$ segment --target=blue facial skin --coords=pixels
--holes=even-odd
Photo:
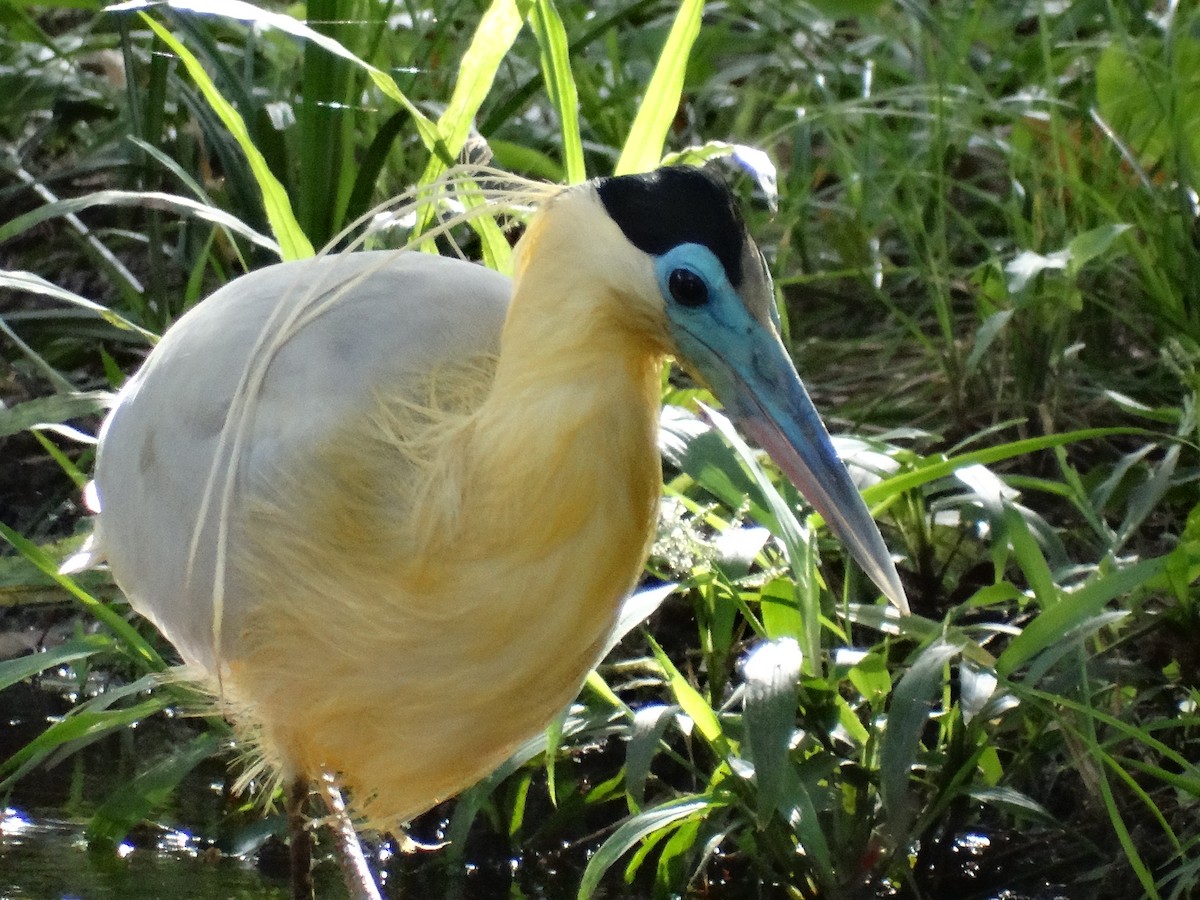
[[[669,331],[681,355],[702,376],[733,419],[763,446],[850,549],[867,574],[903,610],[908,609],[903,589],[888,551],[871,516],[834,449],[831,440],[776,331],[756,320],[749,312],[714,254],[701,244],[678,245],[655,259],[655,273],[666,308]],[[678,299],[671,290],[680,281],[679,269],[691,274],[703,284],[704,291],[688,276],[690,291]],[[778,323],[778,312],[772,301],[771,320]]]
[[[681,354],[694,365],[732,417],[740,419],[766,415],[777,425],[792,419],[807,441],[827,434],[778,337],[751,315],[714,254],[701,244],[682,244],[655,259],[656,276],[665,302],[670,333]],[[671,272],[684,268],[699,277],[708,289],[708,302],[688,307],[674,300],[670,287]],[[772,322],[778,322],[778,312],[772,300],[771,313]],[[831,445],[827,451],[834,462],[838,461]]]

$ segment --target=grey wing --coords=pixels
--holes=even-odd
[[[272,356],[255,394],[254,422],[238,458],[252,456],[254,467],[286,467],[289,455],[302,452],[356,412],[370,409],[378,387],[406,374],[428,372],[442,362],[497,351],[512,284],[505,277],[475,264],[420,253],[375,251],[278,264],[235,280],[187,313],[166,334],[137,375],[127,384],[101,431],[95,481],[99,508],[94,541],[135,608],[156,623],[188,661],[212,672],[212,617],[218,496],[204,497],[219,454],[229,451],[230,431],[221,432],[256,356],[298,303],[309,310],[337,298],[291,334]],[[220,493],[224,473],[217,471],[216,494]]]

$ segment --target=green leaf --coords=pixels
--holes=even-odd
[[[740,509],[747,500],[754,518],[776,534],[779,529],[759,488],[740,463],[737,454],[716,430],[680,407],[664,408],[659,435],[661,452],[668,463],[689,475],[699,486],[732,510]]]
[[[1104,49],[1095,65],[1096,96],[1101,115],[1129,147],[1146,170],[1161,166],[1178,175],[1177,156],[1182,150],[1183,162],[1193,173],[1200,164],[1200,41],[1177,28],[1169,46],[1160,36],[1143,40],[1113,40]]]
[[[441,152],[431,158],[418,182],[422,185],[431,184],[444,172],[463,149],[480,107],[489,94],[497,72],[506,57],[522,26],[521,12],[514,0],[494,0],[481,18],[468,48],[461,59],[453,93],[437,123],[438,134],[442,136]],[[482,241],[485,262],[492,268],[506,272],[510,270],[511,248],[492,217],[476,217],[469,222]],[[470,208],[482,204],[483,198],[464,185],[458,189],[458,199]],[[432,216],[432,207],[425,206],[419,213],[417,230],[422,231]]]
[[[625,751],[625,778],[626,790],[630,798],[640,807],[644,800],[645,785],[648,778],[651,764],[658,750],[662,736],[673,720],[678,707],[673,705],[655,704],[638,709],[635,714],[631,732]]]
[[[1008,309],[993,313],[986,318],[977,329],[972,349],[965,363],[965,372],[974,373],[977,369],[982,359],[1013,316],[1014,310]]]
[[[1034,820],[1049,828],[1060,828],[1062,823],[1050,811],[1027,795],[1012,788],[1003,787],[970,790],[969,795],[976,801],[996,807],[1013,816]]]
[[[863,697],[872,707],[882,703],[892,689],[892,684],[885,659],[879,652],[869,652],[851,667],[847,677]]]
[[[445,152],[442,139],[437,127],[404,93],[388,74],[361,59],[336,40],[309,27],[305,23],[285,14],[258,7],[242,0],[130,0],[107,7],[110,12],[152,9],[157,6],[164,5],[175,11],[231,18],[250,23],[258,27],[273,28],[317,45],[326,51],[363,68],[382,93],[402,106],[410,115],[426,148],[450,162],[453,158]]]
[[[757,790],[756,822],[761,829],[767,825],[775,808],[790,765],[789,750],[792,736],[796,728],[796,694],[802,666],[802,655],[798,643],[791,637],[778,640],[762,642],[751,651],[744,664],[745,689],[744,716],[746,754],[753,763]]]
[[[632,174],[647,171],[657,166],[662,158],[667,134],[678,113],[689,55],[699,33],[704,6],[703,0],[682,0],[675,19],[614,171],[615,175]]]
[[[158,694],[135,706],[118,709],[105,709],[94,701],[84,706],[73,709],[68,716],[54,723],[40,735],[11,756],[0,765],[0,773],[6,776],[0,784],[0,790],[5,790],[52,754],[79,749],[109,734],[123,730],[137,722],[156,714],[166,707],[170,702],[165,694]],[[103,695],[100,699],[109,699]]]
[[[163,671],[165,663],[155,649],[121,616],[82,589],[71,579],[59,573],[56,563],[40,548],[6,525],[0,522],[0,535],[39,569],[44,574],[80,602],[83,608],[109,629],[120,640],[134,658],[147,670],[154,672]]]
[[[766,583],[758,593],[762,621],[766,637],[773,639],[789,637],[797,640],[802,636],[804,621],[796,596],[796,586],[791,580],[784,578],[775,578]]]
[[[112,649],[111,639],[102,635],[86,635],[55,647],[0,662],[0,691],[53,667],[70,663],[87,658],[101,652]]]
[[[201,763],[215,754],[220,746],[220,738],[212,732],[205,732],[195,737],[187,744],[177,748],[129,781],[119,786],[96,811],[88,825],[86,832],[91,847],[110,848],[121,842],[131,829],[146,819],[167,801],[181,780]]]
[[[818,765],[812,765],[814,759],[810,758],[800,770],[790,767],[785,771],[784,786],[778,808],[787,809],[800,846],[812,864],[820,881],[829,888],[829,895],[835,895],[833,888],[837,884],[831,855],[823,824],[812,798],[812,794],[821,790],[821,784],[829,782],[831,773],[825,764],[832,761],[818,760]]]
[[[729,752],[729,743],[716,713],[700,694],[677,669],[653,637],[646,635],[652,650],[667,678],[669,686],[676,701],[685,714],[690,717],[698,730],[708,743],[723,757]]]
[[[921,737],[929,719],[932,704],[939,695],[944,681],[943,669],[946,663],[961,652],[959,648],[940,639],[922,649],[895,687],[889,708],[886,725],[880,745],[880,791],[893,840],[901,847],[907,842],[907,831],[914,814],[914,806],[909,788],[911,772],[916,759]]]
[[[1134,489],[1129,499],[1125,516],[1116,534],[1116,548],[1122,545],[1129,539],[1148,517],[1158,509],[1163,498],[1174,485],[1173,478],[1179,458],[1181,448],[1178,443],[1167,448],[1162,460],[1152,468],[1150,477]]]
[[[0,242],[6,241],[49,219],[68,216],[94,206],[134,206],[167,210],[181,215],[194,217],[225,228],[276,254],[283,252],[276,242],[252,229],[235,216],[207,204],[186,197],[153,191],[124,191],[115,189],[99,191],[79,197],[60,200],[37,207],[0,225]],[[26,282],[21,288],[49,295],[48,283],[33,276],[38,282]],[[58,298],[81,305],[64,292],[53,294]]]
[[[1044,610],[1048,609],[1058,602],[1059,592],[1044,556],[1020,511],[1006,501],[1004,505],[1004,522],[1006,534],[1013,548],[1014,556],[1024,575],[1040,607]]]
[[[678,587],[676,583],[667,582],[638,590],[623,601],[614,627],[608,638],[602,657],[607,655],[633,628],[647,620]]]
[[[35,398],[8,408],[0,408],[0,437],[11,435],[40,425],[61,424],[71,419],[94,415],[104,411],[107,402],[111,397],[108,392],[78,392],[70,395],[58,394]]]
[[[820,653],[820,600],[816,585],[816,552],[812,533],[800,524],[792,510],[758,463],[754,452],[742,439],[728,419],[717,411],[704,407],[705,413],[726,442],[734,449],[741,462],[750,473],[761,495],[765,500],[785,552],[795,583],[795,594],[802,627],[797,635],[805,658],[805,672],[816,675]]]
[[[862,492],[864,500],[870,505],[878,504],[888,499],[950,475],[959,469],[975,464],[988,464],[1074,443],[1111,437],[1136,435],[1161,438],[1157,433],[1143,429],[1119,428],[1093,428],[1016,441],[948,458],[929,457],[920,461],[914,470],[901,472],[867,488]]]
[[[1105,253],[1119,236],[1133,227],[1127,223],[1115,223],[1098,227],[1082,233],[1071,240],[1067,247],[1070,253],[1070,263],[1068,272],[1075,275],[1089,262]]]
[[[877,10],[884,4],[885,0],[809,0],[810,4],[827,17],[833,19],[846,19],[871,14]]]
[[[240,114],[221,94],[196,57],[164,27],[147,14],[141,13],[142,18],[162,41],[179,57],[192,79],[216,114],[239,145],[249,164],[259,188],[268,220],[279,246],[282,259],[292,260],[314,256],[313,247],[299,225],[284,187],[270,170],[264,157],[255,144]]]
[[[157,335],[139,326],[113,310],[54,284],[33,273],[20,271],[0,271],[0,286],[65,302],[95,315],[118,328],[134,332],[145,338],[152,343],[157,340]],[[41,210],[55,207],[56,203],[37,208]],[[58,210],[56,214],[65,214]]]
[[[514,0],[493,0],[481,18],[468,48],[460,62],[453,92],[445,110],[438,120],[439,131],[444,135],[447,149],[451,157],[456,157],[466,141],[479,109],[491,90],[497,71],[510,49],[523,24],[521,13]],[[421,183],[428,183],[433,177],[428,168]]]
[[[1097,614],[1110,600],[1127,593],[1160,574],[1165,568],[1166,556],[1140,562],[1115,572],[1098,575],[1081,588],[1064,593],[1060,601],[1046,609],[1028,624],[996,660],[996,672],[1002,678],[1008,678],[1027,661]]]
[[[958,669],[960,689],[959,705],[964,723],[970,725],[975,716],[979,714],[995,696],[998,683],[997,677],[992,669],[978,666],[968,660],[964,659],[960,664]]]
[[[707,795],[686,796],[630,817],[607,839],[589,860],[582,877],[577,895],[578,900],[587,900],[593,895],[605,873],[627,852],[647,836],[683,822],[704,816],[713,810],[725,806],[724,802],[718,801]]]
[[[553,0],[534,0],[528,21],[538,42],[540,53],[540,62],[548,99],[558,115],[563,145],[563,160],[567,183],[574,184],[586,179],[582,140],[580,132],[578,108],[578,94],[570,63],[568,35]]]

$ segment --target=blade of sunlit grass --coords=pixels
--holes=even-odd
[[[1043,611],[1050,609],[1058,602],[1058,589],[1044,555],[1021,513],[1010,504],[1004,504],[1005,535],[1011,544],[1014,556],[1038,604]]]
[[[765,828],[773,814],[791,765],[789,751],[795,727],[797,693],[802,662],[799,644],[792,637],[762,642],[751,651],[744,664],[745,684],[744,707],[745,751],[753,762],[757,790],[755,814],[758,828]]]
[[[538,41],[540,52],[540,61],[548,97],[558,115],[563,146],[563,163],[568,184],[581,183],[586,177],[578,111],[578,94],[570,63],[567,32],[552,0],[535,0],[529,15],[529,23]]]
[[[133,322],[111,309],[49,282],[34,273],[18,271],[0,271],[0,286],[23,292],[44,296],[67,303],[94,314],[116,327],[136,333],[151,343],[157,341],[157,335]]]
[[[121,731],[160,712],[169,705],[170,699],[161,691],[142,703],[123,709],[94,709],[94,700],[83,706],[77,706],[64,718],[55,722],[33,740],[0,764],[0,774],[4,774],[4,780],[0,782],[0,791],[5,790],[50,756],[61,751],[65,746],[91,743],[109,734]]]
[[[721,725],[716,713],[704,698],[686,679],[655,640],[647,634],[647,638],[656,659],[662,668],[676,701],[684,712],[690,717],[705,740],[722,756],[730,753],[730,742]]]
[[[946,459],[932,457],[923,461],[913,470],[894,475],[864,489],[862,493],[864,501],[873,506],[893,499],[905,492],[953,474],[956,470],[975,464],[985,465],[1073,443],[1110,437],[1135,435],[1161,438],[1160,434],[1139,428],[1093,428],[1074,431],[1017,441],[959,455]]]
[[[604,874],[627,852],[648,836],[678,823],[701,815],[714,808],[725,805],[706,795],[681,798],[638,814],[625,821],[601,846],[589,860],[583,875],[577,895],[578,900],[587,900],[593,896]]]
[[[801,631],[798,637],[803,655],[803,666],[806,674],[818,675],[820,655],[820,597],[815,584],[815,557],[812,534],[801,525],[787,503],[758,463],[754,453],[738,434],[729,420],[722,415],[706,407],[705,413],[726,442],[732,447],[760,490],[779,529],[779,534],[792,575],[796,582],[795,595],[801,616]]]
[[[466,143],[479,108],[490,92],[497,72],[512,46],[523,24],[521,13],[513,0],[494,0],[480,20],[471,42],[460,63],[454,90],[444,112],[438,119],[437,128],[444,137],[445,157],[434,155],[428,163],[419,184],[431,184],[448,166],[448,161],[457,157]],[[479,217],[470,222],[483,243],[484,257],[490,267],[507,272],[510,268],[510,248],[496,223],[489,217]],[[458,198],[468,205],[482,201],[467,188],[458,191]],[[427,208],[418,218],[418,233],[432,217],[432,210]]]
[[[453,157],[446,154],[438,128],[404,93],[389,75],[359,58],[337,41],[310,28],[304,23],[288,15],[263,9],[241,0],[130,0],[109,7],[109,11],[145,10],[164,5],[176,11],[224,17],[275,29],[318,45],[327,51],[363,68],[381,92],[402,106],[413,119],[422,141],[430,152],[445,157],[448,165]]]
[[[292,260],[310,257],[314,254],[312,245],[301,229],[283,186],[270,170],[264,157],[255,145],[242,117],[224,98],[194,55],[164,27],[147,14],[141,13],[142,18],[162,41],[177,55],[209,104],[241,148],[253,172],[260,191],[267,217],[279,245],[282,259]]]
[[[654,168],[662,158],[667,134],[678,112],[689,57],[700,29],[704,6],[703,0],[683,0],[667,38],[650,82],[640,104],[632,126],[614,170],[615,175],[643,172]]]
[[[67,217],[93,206],[140,206],[171,211],[181,215],[192,216],[226,228],[245,237],[255,244],[275,253],[282,253],[280,246],[270,238],[256,232],[235,216],[215,207],[182,196],[153,191],[129,191],[110,189],[62,200],[37,207],[0,225],[0,244],[48,220],[59,217]]]
[[[0,691],[53,667],[68,664],[112,649],[112,639],[102,633],[82,636],[59,646],[7,660],[0,661]]]

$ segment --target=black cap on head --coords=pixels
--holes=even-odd
[[[683,243],[697,243],[710,249],[723,266],[731,285],[741,287],[743,250],[746,242],[746,228],[734,196],[720,177],[703,169],[692,167],[666,167],[644,174],[596,179],[596,190],[608,213],[632,244],[644,252],[658,256]]]

